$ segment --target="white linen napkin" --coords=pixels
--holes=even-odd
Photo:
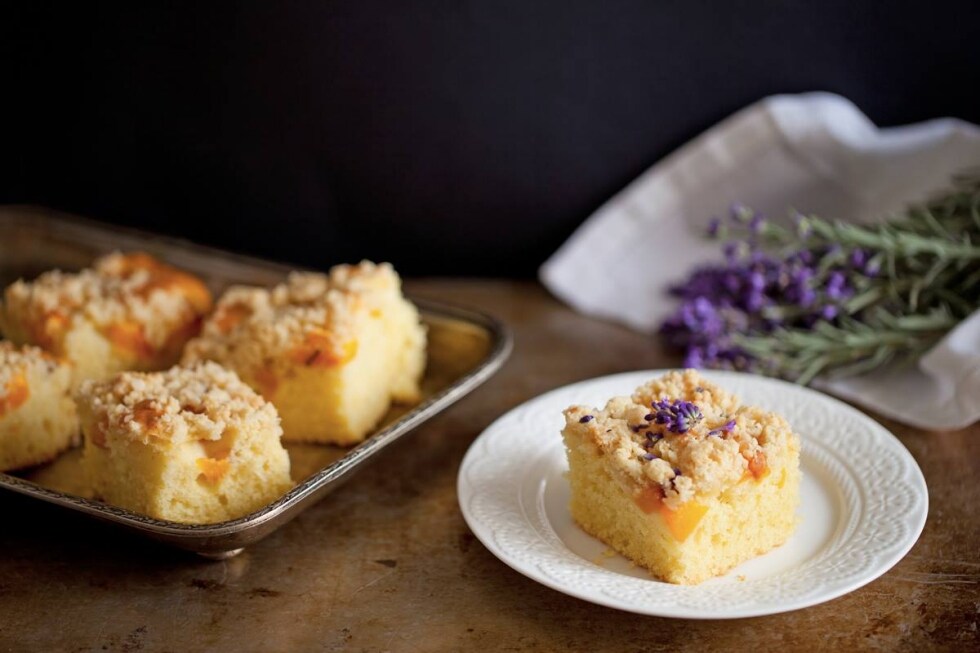
[[[541,268],[540,279],[553,293],[579,311],[652,333],[677,305],[666,293],[667,286],[684,280],[694,267],[721,258],[719,244],[703,237],[710,218],[726,214],[733,201],[746,204],[774,219],[787,215],[790,208],[827,217],[867,222],[947,187],[953,174],[980,165],[980,128],[960,120],[944,118],[902,127],[878,128],[847,99],[826,92],[769,97],[733,115],[650,168],[597,210]],[[882,370],[847,379],[817,381],[816,386],[913,426],[935,430],[962,428],[980,419],[980,314],[978,310],[912,366],[897,370]]]

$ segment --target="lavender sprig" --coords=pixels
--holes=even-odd
[[[796,214],[794,229],[774,223],[744,206],[734,206],[728,220],[713,220],[708,234],[721,239],[738,236],[725,245],[726,262],[697,269],[685,282],[670,290],[682,303],[660,329],[668,343],[683,350],[685,366],[752,370],[809,383],[815,376],[830,372],[843,375],[865,372],[893,360],[913,357],[928,349],[962,319],[980,307],[980,244],[980,206],[980,176],[958,178],[951,190],[929,202],[912,207],[873,226],[861,226]]]

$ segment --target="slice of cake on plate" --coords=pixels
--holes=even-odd
[[[664,581],[693,585],[725,573],[739,564],[786,542],[795,529],[799,490],[799,440],[783,417],[758,408],[742,406],[737,398],[690,370],[669,373],[636,389],[632,396],[611,398],[603,409],[575,405],[564,411],[566,423],[563,433],[568,458],[572,516],[585,530]]]
[[[291,487],[289,458],[280,441],[282,432],[275,408],[246,385],[232,372],[212,362],[186,368],[176,367],[164,372],[124,372],[104,382],[84,381],[78,393],[78,406],[85,442],[84,463],[94,494],[107,502],[157,519],[188,523],[212,523],[241,517],[277,499]]]
[[[390,265],[366,263],[335,266],[328,275],[316,273],[292,273],[285,283],[270,290],[252,287],[233,287],[221,297],[212,316],[206,322],[201,336],[188,345],[183,361],[214,360],[236,371],[241,378],[274,404],[281,415],[285,440],[349,445],[362,441],[384,415],[392,401],[407,403],[420,399],[419,383],[425,364],[425,333],[415,307],[402,296],[400,280]]]
[[[73,363],[75,380],[107,378],[120,370],[161,370],[176,363],[186,342],[199,332],[203,317],[211,308],[211,295],[205,285],[197,278],[141,253],[122,254],[116,253],[98,259],[91,268],[75,273],[49,271],[31,282],[19,280],[6,289],[0,309],[0,330],[11,341],[36,345]]]
[[[0,341],[0,471],[8,471],[36,465],[52,460],[75,443],[78,433],[78,423],[75,406],[71,393],[71,366],[36,347],[17,347],[7,341]]]

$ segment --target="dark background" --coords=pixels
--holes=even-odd
[[[0,12],[0,54],[2,61],[0,202],[36,203],[316,268],[365,257],[392,261],[404,273],[528,276],[595,208],[652,163],[727,115],[769,93],[826,90],[846,95],[879,124],[890,125],[949,115],[980,123],[980,55],[977,2],[595,2],[527,1],[512,2],[333,2],[197,3],[161,8],[137,2],[114,5],[83,3],[6,5]]]

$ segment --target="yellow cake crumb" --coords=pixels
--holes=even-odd
[[[57,360],[39,348],[30,346],[18,347],[7,341],[0,341],[0,471],[8,471],[37,465],[51,460],[76,442],[78,425],[75,406],[71,396],[71,367],[67,363]]]
[[[786,541],[795,528],[799,489],[799,440],[782,417],[758,408],[742,406],[737,398],[690,370],[670,373],[638,388],[631,397],[612,397],[603,409],[575,405],[564,411],[566,423],[563,433],[568,456],[572,516],[588,532],[667,582],[694,584],[719,574]]]
[[[159,370],[176,363],[187,340],[198,333],[203,317],[211,308],[211,294],[199,279],[142,253],[114,253],[97,260],[90,269],[71,274],[56,270],[45,273],[33,281],[20,280],[6,288],[0,308],[0,329],[11,341],[36,345],[73,363],[75,381],[106,378],[121,370]]]
[[[160,519],[189,523],[213,523],[241,517],[278,498],[291,487],[288,456],[280,441],[282,432],[275,408],[240,380],[235,374],[214,363],[204,363],[186,368],[175,367],[161,373],[123,372],[104,382],[85,381],[78,390],[78,403],[85,442],[84,464],[95,495],[112,504]]]
[[[317,273],[292,273],[286,282],[271,289],[237,286],[228,290],[219,300],[200,336],[188,344],[183,361],[214,360],[235,370],[243,380],[275,404],[282,418],[285,440],[349,445],[363,440],[393,402],[416,402],[420,395],[419,383],[425,363],[425,334],[415,307],[402,296],[400,280],[390,265],[363,262],[358,265],[336,265],[328,275]]]

